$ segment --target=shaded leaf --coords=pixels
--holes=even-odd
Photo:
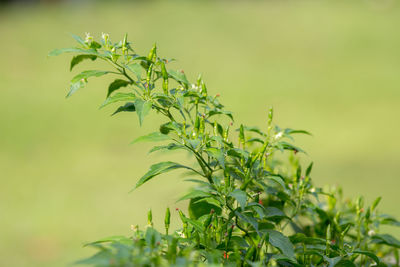
[[[74,56],[71,61],[70,66],[70,71],[72,70],[74,66],[75,66],[81,62],[86,59],[91,59],[92,61],[96,60],[97,56],[91,55],[76,55],[78,56]]]
[[[269,234],[269,241],[271,245],[279,249],[284,255],[290,259],[295,260],[294,248],[293,245],[288,237],[284,235],[280,232],[273,230],[268,229],[266,230],[262,230]]]
[[[135,112],[136,109],[134,103],[130,102],[128,102],[124,105],[119,107],[112,115],[112,116],[120,112]]]
[[[122,87],[125,87],[130,84],[130,82],[125,80],[120,79],[116,79],[109,85],[108,90],[107,97],[109,97],[111,93],[117,90]]]
[[[162,162],[152,165],[149,170],[137,183],[134,189],[135,189],[142,185],[154,177],[163,173],[169,172],[169,171],[181,168],[192,170],[192,169],[186,166],[177,163],[171,162],[167,161],[169,162]]]

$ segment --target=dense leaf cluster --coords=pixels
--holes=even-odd
[[[137,55],[126,38],[117,43],[112,43],[105,33],[99,43],[88,34],[85,40],[77,36],[73,36],[79,43],[77,47],[55,50],[49,55],[56,55],[67,52],[76,54],[71,61],[70,70],[84,60],[102,60],[109,63],[113,70],[86,70],[72,78],[68,97],[86,85],[88,78],[114,74],[116,78],[108,87],[107,98],[102,106],[121,103],[114,113],[136,112],[140,125],[151,111],[164,116],[165,120],[156,132],[138,138],[133,142],[162,142],[150,152],[184,150],[193,158],[193,166],[167,161],[152,165],[149,170],[137,183],[135,189],[158,175],[178,169],[185,169],[195,185],[191,191],[179,200],[189,200],[188,213],[178,210],[183,227],[170,233],[170,209],[165,214],[165,232],[161,233],[153,227],[151,210],[148,215],[148,226],[144,230],[134,227],[132,237],[113,237],[87,244],[100,249],[96,255],[79,262],[99,266],[199,266],[212,264],[234,266],[398,266],[400,242],[392,236],[378,232],[380,225],[386,224],[399,226],[399,222],[387,215],[378,214],[376,208],[381,198],[366,206],[362,198],[343,200],[340,189],[323,190],[314,186],[311,177],[312,163],[304,171],[299,162],[298,153],[305,152],[292,144],[294,134],[310,134],[303,130],[283,129],[273,124],[273,113],[271,109],[266,120],[265,130],[241,125],[233,132],[233,114],[223,108],[218,96],[210,95],[202,78],[193,83],[189,82],[184,72],[166,68],[170,61],[159,56],[155,45],[146,56]]]

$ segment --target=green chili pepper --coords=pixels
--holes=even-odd
[[[148,225],[153,226],[152,215],[152,210],[150,209],[148,213]]]
[[[153,61],[154,61],[154,59],[156,56],[156,51],[157,49],[156,44],[154,44],[152,49],[150,51],[148,55],[148,60]]]
[[[229,133],[229,129],[230,129],[229,125],[228,125],[225,130],[223,134],[224,141],[228,142],[226,141],[228,141]]]
[[[201,93],[204,95],[202,96],[207,96],[207,88],[204,82],[202,82],[201,87],[202,85]]]
[[[163,86],[164,94],[168,94],[168,75],[165,65],[164,61],[162,61],[161,64],[161,69],[163,80]]]
[[[204,134],[205,128],[205,121],[203,116],[202,115],[200,119],[199,132],[200,134]]]
[[[153,70],[153,63],[151,63],[147,71],[146,83],[147,85],[148,94],[150,94],[150,86],[151,78]]]
[[[170,225],[170,218],[171,214],[170,213],[170,209],[168,208],[167,207],[165,217],[165,221],[166,235],[168,235],[168,233]]]
[[[245,149],[245,138],[244,129],[243,125],[240,126],[239,137],[239,144],[242,145],[243,149]]]

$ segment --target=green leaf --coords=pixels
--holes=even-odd
[[[82,45],[84,45],[85,47],[86,44],[82,38],[81,37],[74,34],[70,34],[76,41]]]
[[[333,266],[338,267],[356,267],[356,266],[352,261],[348,260],[343,260],[343,259],[341,260]]]
[[[97,56],[101,56],[95,49],[91,49],[75,48],[64,48],[60,49],[56,49],[51,51],[48,55],[49,56],[57,56],[63,53],[75,53],[92,55]]]
[[[74,56],[71,61],[70,66],[70,71],[72,71],[73,67],[80,63],[81,62],[86,59],[91,59],[93,61],[97,59],[97,56],[91,55],[76,55],[78,56]]]
[[[313,163],[312,161],[308,167],[307,167],[306,172],[306,176],[307,178],[310,174],[312,170],[313,164]]]
[[[240,205],[243,211],[244,207],[245,208],[247,200],[247,197],[246,192],[243,191],[239,189],[235,189],[234,191],[229,194],[231,196],[235,198]]]
[[[124,236],[112,236],[110,237],[104,238],[93,242],[87,243],[83,246],[88,246],[102,243],[111,242],[117,242],[128,241],[132,241],[132,240]]]
[[[171,143],[167,145],[156,146],[152,148],[149,152],[150,153],[151,153],[162,150],[171,150],[169,151],[180,149],[185,149],[185,147],[184,146],[173,143]]]
[[[171,162],[167,161],[169,162],[163,162],[152,165],[149,170],[137,183],[134,189],[131,190],[133,190],[139,187],[154,177],[163,173],[169,172],[169,171],[181,168],[189,169],[192,170],[192,169],[186,166],[177,163]]]
[[[107,97],[109,97],[111,93],[117,90],[122,87],[125,87],[130,84],[130,82],[125,80],[120,79],[116,79],[110,84],[108,90]]]
[[[266,230],[262,230],[269,234],[269,243],[273,246],[277,248],[287,257],[292,260],[295,260],[294,248],[289,238],[284,235],[280,232],[273,230],[268,229]]]
[[[140,125],[142,125],[144,118],[149,112],[151,110],[152,104],[150,101],[145,101],[141,99],[136,99],[134,103],[136,108],[137,113],[139,120]]]
[[[287,134],[300,134],[313,135],[309,132],[304,130],[296,130],[288,128],[284,130],[284,133]]]
[[[105,101],[100,107],[101,108],[102,108],[108,105],[116,102],[125,101],[131,101],[136,99],[136,96],[132,93],[117,93],[112,96],[108,97]],[[135,106],[136,108],[136,105]]]
[[[189,81],[187,80],[186,76],[183,72],[171,70],[168,70],[168,74],[175,80],[186,85],[189,85]]]
[[[135,112],[136,110],[134,103],[130,102],[128,102],[124,105],[119,107],[112,115],[112,116],[120,112]]]
[[[224,151],[221,149],[216,148],[212,147],[206,149],[207,154],[212,157],[215,158],[222,167],[223,168],[225,168],[225,158]]]
[[[400,248],[400,241],[398,240],[394,237],[392,235],[386,234],[378,235],[378,234],[372,236],[373,241],[377,243],[382,243],[393,247]]]
[[[352,252],[352,253],[365,255],[369,257],[374,260],[378,265],[380,262],[379,258],[373,253],[368,251],[355,250],[355,251]]]
[[[207,203],[218,207],[221,208],[221,203],[216,199],[212,197],[206,197],[195,201],[194,203],[198,203],[205,202]]]
[[[189,199],[198,198],[210,197],[212,195],[209,193],[204,191],[198,190],[194,190],[177,200],[177,202]],[[197,200],[196,202],[198,202]]]
[[[142,72],[143,72],[143,68],[140,64],[136,63],[131,64],[126,66],[128,70],[129,70],[134,73],[138,80],[142,79],[141,78]]]
[[[172,139],[167,135],[163,134],[159,132],[154,132],[147,135],[136,138],[135,140],[130,143],[133,144],[141,142],[155,142],[168,140]]]
[[[190,199],[188,210],[190,218],[195,219],[197,219],[205,215],[210,214],[211,210],[213,210],[217,214],[221,214],[222,210],[219,204],[217,205],[213,203],[208,201],[202,201],[206,199],[206,198],[201,197],[199,198],[194,198]]]
[[[70,90],[67,96],[68,97],[69,97],[78,90],[78,89],[83,88],[86,83],[88,78],[91,77],[99,77],[108,73],[109,73],[109,71],[89,70],[88,71],[84,71],[75,76],[71,81],[70,88]]]

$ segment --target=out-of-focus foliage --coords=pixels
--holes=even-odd
[[[380,233],[380,226],[384,224],[399,226],[400,222],[393,217],[379,214],[375,209],[382,198],[378,198],[369,206],[365,206],[362,196],[353,201],[343,201],[341,190],[324,190],[313,185],[311,177],[312,163],[304,169],[299,162],[297,153],[306,153],[291,143],[295,134],[310,134],[305,130],[282,129],[273,123],[273,109],[269,110],[264,129],[240,124],[233,134],[234,116],[219,102],[219,95],[211,95],[201,75],[196,82],[190,82],[183,70],[173,70],[166,67],[171,60],[159,56],[156,45],[149,51],[147,56],[137,54],[125,35],[122,41],[113,43],[108,34],[104,34],[99,42],[88,33],[85,39],[72,35],[78,43],[76,47],[54,50],[49,55],[54,56],[64,53],[73,53],[71,68],[85,60],[104,60],[110,67],[100,70],[89,69],[81,72],[71,79],[68,97],[84,87],[89,79],[106,75],[116,76],[108,88],[107,98],[101,107],[116,103],[121,104],[112,115],[124,112],[136,112],[140,126],[149,114],[155,112],[164,118],[159,130],[138,138],[132,142],[163,142],[149,152],[182,150],[187,152],[194,161],[193,166],[169,161],[155,163],[139,180],[133,190],[143,185],[158,175],[178,169],[187,170],[187,179],[197,185],[179,200],[189,200],[189,215],[177,210],[183,227],[169,234],[171,214],[168,208],[165,217],[165,235],[153,228],[153,217],[151,209],[148,214],[148,226],[144,232],[133,226],[133,236],[128,238],[119,236],[104,239],[88,244],[99,249],[97,254],[78,263],[100,266],[190,266],[219,264],[238,266],[399,266],[400,262],[398,251],[400,243],[394,236]]]

